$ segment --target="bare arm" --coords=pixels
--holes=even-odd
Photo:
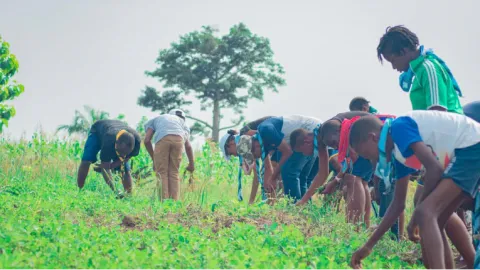
[[[149,128],[148,128],[145,136],[144,143],[146,149],[150,156],[153,162],[154,158],[154,153],[153,146],[151,140],[155,132],[153,129]]]
[[[369,239],[365,245],[367,248],[372,249],[381,238],[393,225],[400,216],[403,211],[404,211],[405,207],[407,194],[410,175],[408,175],[400,179],[399,179],[395,185],[394,196],[393,200],[390,205],[381,221],[378,227]]]
[[[422,196],[419,202],[423,201],[433,190],[437,185],[441,179],[444,171],[440,163],[432,152],[430,148],[426,146],[424,142],[415,142],[410,147],[413,151],[415,155],[423,165],[425,168],[424,187],[423,191]]]
[[[259,183],[258,180],[258,176],[256,168],[254,168],[254,175],[253,179],[251,192],[250,197],[249,204],[251,204],[255,202],[256,195],[258,190]],[[255,164],[254,166],[256,166]]]
[[[281,143],[278,147],[278,151],[280,151],[282,155],[280,160],[277,165],[274,169],[272,174],[267,180],[265,184],[271,185],[269,184],[273,183],[274,179],[277,179],[280,173],[282,167],[288,159],[293,153],[293,152],[289,144],[284,140],[283,139]]]
[[[323,143],[319,142],[318,147],[319,163],[319,167],[318,172],[306,193],[301,200],[297,202],[297,205],[301,205],[307,203],[310,198],[315,194],[316,190],[324,184],[327,179],[328,175],[329,167],[329,158],[327,148]]]
[[[109,169],[114,169],[120,166],[122,162],[123,161],[117,160],[111,163],[107,163],[109,167]],[[129,160],[125,160],[126,163]]]
[[[194,170],[194,161],[193,150],[189,141],[190,140],[186,140],[185,143],[185,148],[188,160],[189,160],[189,164],[187,168],[188,171],[193,172]]]
[[[85,183],[85,181],[89,171],[89,169],[91,162],[87,161],[82,161],[79,167],[78,172],[77,179],[77,183],[79,188],[82,189]]]
[[[342,167],[336,158],[335,159],[331,159],[329,163],[338,174],[340,174],[342,170]]]

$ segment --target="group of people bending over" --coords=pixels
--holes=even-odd
[[[148,121],[145,125],[146,134],[143,143],[153,162],[153,169],[158,177],[157,186],[159,199],[178,199],[180,190],[179,170],[184,148],[189,162],[186,169],[191,172],[195,170],[193,151],[189,141],[190,131],[185,122],[185,113],[179,109],[173,109],[167,114],[163,114]],[[118,120],[99,120],[92,125],[89,135],[85,144],[81,163],[78,172],[77,181],[79,188],[83,188],[90,166],[95,163],[94,170],[101,173],[109,187],[116,192],[112,179],[111,171],[117,171],[121,173],[122,183],[127,194],[132,193],[132,178],[130,172],[130,158],[138,156],[142,140],[139,134],[125,123]],[[95,164],[100,153],[100,164]],[[117,192],[118,197],[123,197],[123,193]]]
[[[352,266],[359,266],[362,259],[368,255],[375,244],[390,229],[394,234],[394,238],[399,239],[403,234],[404,213],[409,182],[417,180],[416,204],[417,208],[408,227],[410,239],[417,240],[419,228],[422,233],[422,227],[430,229],[442,215],[449,215],[442,226],[437,226],[438,239],[443,240],[441,231],[444,227],[468,265],[473,265],[475,252],[464,221],[455,213],[459,205],[438,210],[438,215],[426,220],[447,194],[460,202],[471,202],[461,204],[464,210],[473,210],[471,204],[480,183],[480,168],[475,160],[480,162],[480,102],[469,103],[465,108],[469,116],[447,112],[420,110],[413,111],[398,116],[377,114],[368,112],[374,110],[364,98],[354,98],[352,104],[362,99],[366,109],[341,113],[322,123],[316,118],[298,115],[279,117],[265,117],[250,123],[239,132],[230,131],[220,140],[220,147],[225,157],[240,156],[240,169],[247,172],[253,169],[254,175],[250,203],[254,202],[260,182],[266,199],[273,201],[277,195],[275,191],[283,188],[284,195],[290,197],[298,206],[307,203],[322,185],[324,194],[328,194],[337,189],[343,190],[345,194],[347,221],[355,223],[363,221],[368,228],[371,214],[371,194],[369,186],[374,186],[374,193],[380,203],[380,214],[382,221],[367,243],[355,253],[352,259]],[[424,250],[432,251],[440,246],[426,236],[422,238]],[[440,183],[446,186],[441,195],[436,195],[435,188],[440,188]],[[425,204],[429,194],[433,201],[431,205]],[[423,258],[426,265],[433,259]],[[423,208],[418,204],[424,200]],[[328,176],[333,174],[329,182]]]
[[[408,93],[413,110],[401,115],[378,114],[363,97],[352,99],[349,112],[341,112],[324,122],[316,118],[298,115],[264,117],[250,123],[238,131],[230,131],[221,138],[219,146],[226,160],[236,155],[240,159],[238,198],[242,199],[242,171],[255,174],[249,201],[253,203],[260,185],[264,201],[274,202],[279,188],[298,205],[306,204],[321,187],[324,195],[339,189],[345,192],[347,222],[370,224],[372,199],[369,186],[373,186],[374,200],[380,202],[381,223],[366,243],[352,255],[351,267],[359,268],[363,259],[369,255],[373,247],[382,236],[391,229],[399,240],[403,234],[404,213],[409,182],[418,181],[415,197],[415,210],[407,226],[408,238],[421,243],[423,262],[427,268],[455,268],[448,236],[469,267],[480,265],[480,258],[475,258],[477,243],[472,241],[465,223],[459,216],[465,210],[472,210],[473,234],[480,232],[480,199],[476,196],[480,182],[480,101],[462,106],[459,99],[462,95],[459,85],[445,62],[429,49],[420,44],[417,35],[403,26],[388,27],[377,47],[378,60],[391,62],[392,68],[401,73],[399,79],[401,89]],[[178,199],[178,172],[184,147],[189,161],[188,170],[194,171],[194,160],[184,113],[177,109],[150,120],[145,126],[146,133],[144,144],[153,161],[161,198]],[[90,166],[100,151],[101,164],[95,166],[95,170],[101,172],[109,186],[114,189],[110,173],[111,169],[120,169],[125,190],[131,192],[131,179],[128,160],[139,153],[141,137],[122,122],[113,120],[101,120],[93,125],[86,143],[78,174],[78,186],[82,189]]]
[[[472,241],[462,216],[465,210],[473,211],[472,234],[480,232],[480,199],[476,196],[480,182],[480,102],[476,101],[462,107],[460,100],[462,93],[458,83],[445,62],[429,49],[420,44],[417,36],[404,26],[389,27],[381,38],[377,48],[378,60],[391,62],[392,68],[401,73],[399,79],[401,90],[408,92],[413,110],[403,115],[378,114],[365,98],[355,98],[351,103],[349,112],[339,113],[323,123],[316,118],[301,116],[269,117],[252,122],[241,133],[231,132],[222,138],[220,146],[226,157],[237,154],[245,171],[255,166],[254,182],[250,203],[255,198],[256,182],[262,184],[265,199],[275,199],[273,190],[278,187],[280,174],[285,195],[291,197],[298,206],[307,203],[320,187],[324,186],[322,193],[327,194],[339,187],[345,190],[347,221],[356,223],[363,221],[369,226],[371,199],[369,184],[373,182],[375,198],[380,200],[382,221],[366,243],[352,255],[351,267],[359,268],[363,259],[369,255],[374,245],[390,229],[399,236],[403,235],[404,212],[409,182],[413,180],[418,181],[415,197],[415,210],[407,227],[408,236],[411,240],[421,242],[423,263],[429,268],[455,268],[448,236],[469,267],[480,266],[480,254],[477,241]],[[335,176],[327,183],[328,177],[332,170]]]

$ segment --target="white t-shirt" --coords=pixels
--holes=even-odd
[[[422,166],[420,162],[413,153],[410,145],[416,142],[423,141],[426,145],[430,147],[443,167],[446,168],[454,156],[456,149],[465,148],[480,143],[480,124],[466,116],[449,112],[416,110],[409,112],[402,116],[397,117],[392,123],[391,128],[391,135],[395,145],[394,154],[395,159],[407,167],[419,170]]]
[[[318,119],[313,117],[298,115],[292,115],[288,116],[284,116],[283,119],[283,123],[282,130],[281,130],[285,137],[284,138],[289,144],[290,142],[290,136],[293,131],[297,129],[301,128],[305,129],[309,131],[313,131],[316,126],[320,124],[321,124],[321,120]]]
[[[154,130],[155,133],[153,137],[153,143],[155,144],[159,141],[164,137],[168,135],[177,135],[182,137],[186,142],[189,138],[190,134],[190,130],[183,119],[175,115],[163,114],[148,121],[144,126],[146,131],[150,128],[150,129]]]

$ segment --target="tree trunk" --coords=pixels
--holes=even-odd
[[[212,138],[214,142],[218,142],[219,140],[220,119],[220,107],[219,100],[214,100],[213,105],[213,113]]]

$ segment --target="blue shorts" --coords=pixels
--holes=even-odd
[[[294,152],[287,160],[281,169],[281,173],[283,184],[284,190],[284,194],[293,198],[295,202],[303,197],[307,190],[310,184],[310,182],[314,177],[311,172],[315,164],[316,158],[311,156],[306,156],[299,152]]]
[[[443,175],[443,179],[452,179],[456,185],[460,187],[463,191],[469,194],[474,198],[478,190],[480,182],[480,166],[477,164],[480,164],[480,143],[464,148],[460,149],[455,149],[455,156],[447,167]]]
[[[355,176],[358,177],[363,178],[361,179],[367,182],[371,180],[373,172],[373,167],[370,161],[360,156],[358,156],[358,158],[353,165],[353,167],[350,173],[347,169],[347,173],[349,173]]]
[[[82,157],[82,161],[88,161],[94,164],[97,160],[97,156],[101,149],[101,143],[97,136],[90,132],[84,147],[84,151]],[[130,162],[126,162],[125,165],[125,169],[126,173],[131,171]],[[120,167],[113,169],[115,171],[119,171]]]

